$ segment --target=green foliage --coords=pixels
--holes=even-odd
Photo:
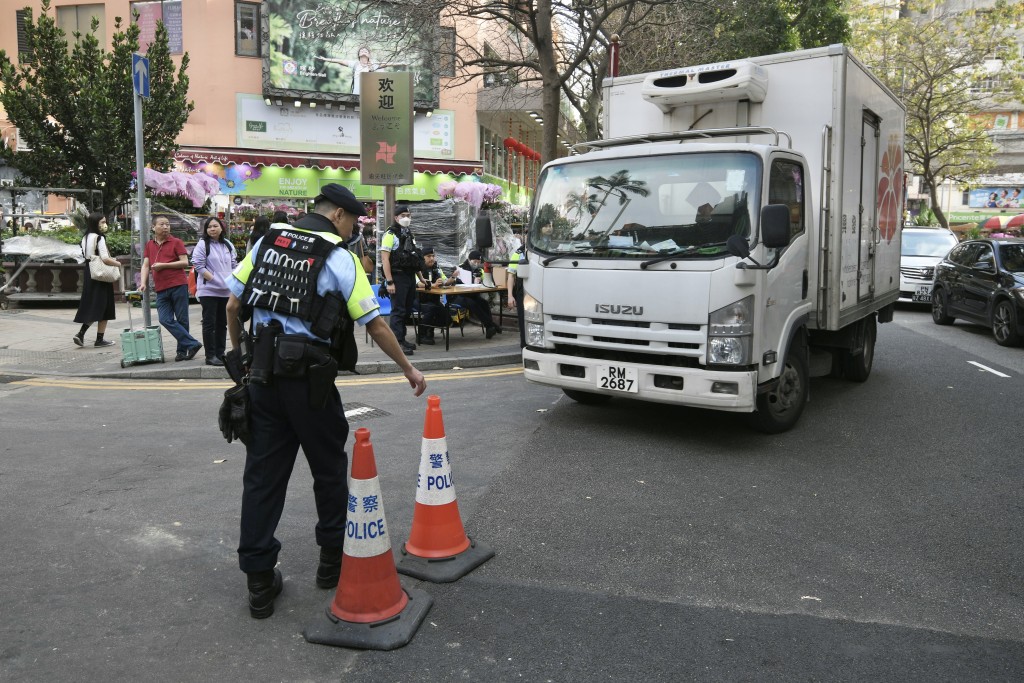
[[[0,50],[0,104],[6,110],[8,119],[19,128],[19,142],[33,151],[15,153],[0,145],[0,159],[16,168],[30,185],[101,190],[104,210],[109,211],[127,198],[135,165],[135,146],[131,54],[138,51],[139,26],[123,26],[120,16],[116,20],[109,53],[97,42],[97,22],[88,33],[74,33],[75,43],[69,52],[66,36],[50,14],[50,0],[43,0],[39,17],[25,25],[33,59],[19,63]],[[145,162],[157,170],[165,170],[172,164],[177,138],[195,104],[187,99],[189,56],[184,54],[177,70],[170,56],[166,30],[162,24],[157,25],[156,38],[148,50],[152,98],[143,102],[143,134]]]
[[[968,182],[992,169],[995,148],[989,136],[983,114],[998,104],[1023,101],[1024,95],[1024,62],[1017,51],[1015,35],[1016,19],[1024,10],[1024,3],[999,0],[984,11],[967,9],[957,14],[946,9],[947,4],[928,1],[910,3],[906,14],[900,17],[893,8],[862,0],[860,8],[855,8],[855,48],[860,58],[899,96],[907,107],[905,152],[909,171],[924,177],[937,223],[948,228],[948,221],[938,202],[938,187],[947,179]]]
[[[850,30],[843,0],[747,0],[741,3],[730,0],[708,0],[704,2],[669,2],[660,6],[639,26],[635,38],[624,41],[622,53],[622,74],[628,74],[770,54],[845,42],[849,38]]]
[[[963,239],[971,240],[972,239],[980,239],[982,236],[982,231],[979,226],[975,226],[970,228],[965,231]]]
[[[937,223],[934,212],[928,207],[923,207],[920,212],[915,218],[914,224],[918,226],[929,226],[936,225]]]

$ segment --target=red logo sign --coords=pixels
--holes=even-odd
[[[375,161],[380,161],[386,164],[394,164],[395,162],[394,158],[397,152],[397,145],[390,145],[386,142],[378,142],[379,147],[376,153]]]
[[[284,248],[287,248],[291,246],[291,240],[284,236],[278,236],[275,240],[274,245]]]
[[[881,178],[878,185],[878,224],[881,235],[887,243],[891,242],[897,230],[901,218],[902,200],[902,189],[903,171],[902,166],[903,150],[895,136],[891,136],[887,149],[883,154],[881,161]]]

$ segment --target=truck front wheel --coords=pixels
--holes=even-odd
[[[771,434],[787,431],[795,425],[803,410],[808,397],[808,375],[806,349],[802,343],[793,343],[787,355],[783,371],[772,391],[758,395],[756,403],[756,411],[749,416],[751,426],[758,431]]]
[[[586,405],[596,405],[603,404],[610,400],[611,396],[606,395],[567,389],[563,389],[564,394],[576,402]]]

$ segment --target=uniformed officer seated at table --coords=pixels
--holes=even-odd
[[[424,261],[424,267],[417,275],[418,306],[422,323],[417,330],[417,342],[426,345],[434,345],[434,327],[448,326],[450,322],[443,304],[439,295],[429,293],[432,288],[452,285],[456,283],[454,275],[446,276],[436,260],[436,255],[433,247],[426,247],[421,251]]]
[[[486,338],[491,339],[494,335],[503,332],[493,320],[489,305],[486,299],[478,293],[457,295],[454,300],[455,303],[467,309],[472,317],[484,327]],[[483,269],[482,264],[482,256],[479,251],[474,250],[469,253],[467,260],[459,267],[470,274],[471,282],[462,282],[462,284],[482,284]]]
[[[314,583],[321,588],[338,587],[348,501],[346,444],[349,428],[335,380],[339,369],[353,369],[355,362],[354,324],[364,325],[376,344],[400,367],[417,397],[426,390],[424,376],[411,365],[379,311],[379,306],[357,257],[343,247],[358,217],[366,214],[364,207],[348,189],[334,183],[325,185],[314,201],[314,211],[289,225],[274,225],[237,267],[229,281],[228,321],[233,353],[240,352],[248,369],[249,433],[244,470],[238,564],[247,577],[249,611],[253,618],[269,618],[283,586],[281,571],[276,568],[281,544],[274,536],[283,509],[288,481],[301,445],[313,477],[317,517],[314,537],[321,550]],[[238,315],[250,312],[251,351],[242,349],[242,324]]]

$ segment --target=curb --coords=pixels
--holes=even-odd
[[[66,377],[100,379],[183,380],[188,379],[211,380],[229,380],[227,373],[221,368],[203,365],[164,367],[167,363],[106,371],[93,371],[70,374],[66,372],[40,372],[0,368],[0,382],[8,382],[35,377]],[[450,370],[456,368],[474,368],[521,363],[521,352],[508,352],[486,355],[428,359],[410,359],[412,365],[421,371]],[[339,377],[385,374],[401,374],[397,364],[389,360],[357,362],[355,373],[341,373]]]

